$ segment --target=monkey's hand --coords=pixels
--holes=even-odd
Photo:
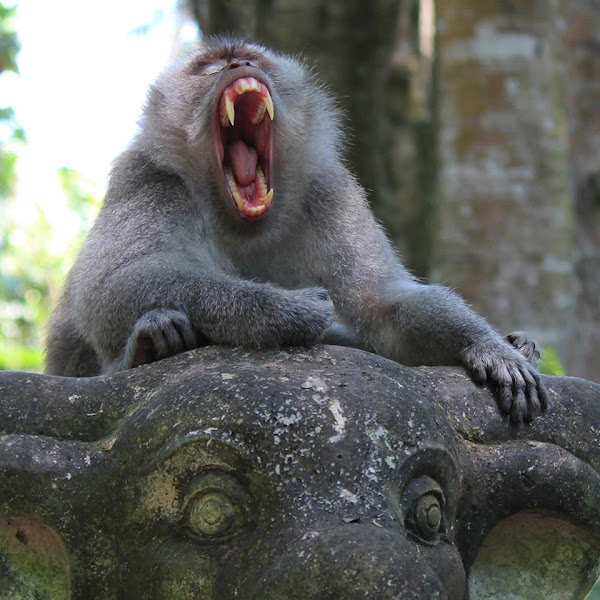
[[[321,342],[325,344],[343,346],[363,349],[363,345],[360,342],[355,333],[346,325],[337,321],[334,321],[325,332]]]
[[[272,348],[286,346],[308,346],[319,342],[327,328],[333,320],[334,309],[327,290],[320,288],[286,289],[250,281],[239,281],[219,286],[215,281],[196,297],[197,306],[187,309],[195,331],[201,331],[210,343],[258,348]]]
[[[508,414],[514,423],[531,421],[534,413],[547,408],[547,395],[538,373],[533,365],[528,362],[525,356],[535,357],[537,351],[522,334],[512,334],[507,338],[515,347],[500,338],[485,338],[474,343],[464,351],[463,356],[465,364],[474,380],[478,383],[488,382],[496,388],[501,409]]]
[[[152,362],[195,348],[197,344],[197,340],[187,315],[183,311],[159,308],[147,312],[140,317],[135,324],[124,351],[121,356],[111,367],[109,371],[116,372],[136,367],[140,365]]]
[[[526,359],[530,364],[537,368],[540,357],[540,353],[535,342],[529,338],[526,332],[520,331],[506,335],[507,341],[519,351]]]
[[[274,313],[266,320],[270,321],[267,326],[263,326],[257,333],[256,345],[260,347],[270,347],[290,345],[312,345],[321,341],[325,332],[332,322],[334,317],[334,308],[327,291],[322,288],[306,288],[297,290],[278,290],[282,294],[275,302]]]

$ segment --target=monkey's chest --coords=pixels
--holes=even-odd
[[[238,265],[239,275],[245,279],[257,281],[264,283],[270,283],[286,289],[297,289],[319,285],[314,272],[300,258],[297,260],[291,260],[287,257],[283,256],[272,256],[267,259],[244,261]]]

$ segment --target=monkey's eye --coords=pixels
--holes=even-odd
[[[207,76],[216,74],[223,70],[227,64],[227,59],[222,59],[220,60],[207,63],[203,63],[199,65],[196,71],[197,75]]]
[[[217,471],[212,471],[204,473],[193,482],[190,491],[186,496],[184,511],[184,523],[191,538],[197,541],[205,543],[223,543],[239,535],[252,523],[254,513],[252,500],[249,494],[235,478],[228,473]]]
[[[438,535],[444,531],[444,518],[445,498],[440,486],[431,478],[427,476],[422,476],[411,481],[402,494],[401,502],[404,514],[404,521],[406,529],[415,535],[422,541],[429,543],[436,543]]]

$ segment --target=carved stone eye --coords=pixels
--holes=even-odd
[[[409,517],[409,525],[411,525],[414,533],[426,541],[432,541],[439,534],[442,524],[442,509],[439,498],[434,494],[425,494],[419,498],[413,507],[412,513]]]
[[[253,502],[249,494],[236,478],[228,473],[217,471],[210,471],[200,475],[192,484],[185,500],[184,517],[184,523],[189,533],[194,540],[202,542],[215,543],[225,542],[242,533],[252,521],[254,512]]]
[[[192,531],[201,536],[214,538],[228,536],[244,527],[245,523],[243,511],[236,501],[221,491],[210,491],[195,499],[189,513],[189,525]]]
[[[421,476],[411,481],[407,486],[402,494],[401,503],[406,528],[423,541],[430,543],[436,542],[439,534],[444,531],[444,513],[445,499],[441,487],[430,476]]]
[[[218,73],[224,69],[227,64],[227,60],[221,58],[221,60],[208,63],[201,64],[197,70],[197,75],[213,75]]]

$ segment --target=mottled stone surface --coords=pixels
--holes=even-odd
[[[583,598],[597,573],[600,554],[600,385],[572,378],[546,378],[552,403],[549,411],[529,425],[513,426],[499,412],[490,391],[474,386],[460,368],[408,368],[359,350],[329,347],[264,352],[208,347],[110,377],[67,379],[22,373],[0,373],[0,598],[151,599],[375,599],[550,598],[558,580],[573,598]],[[511,553],[511,539],[520,540]]]

